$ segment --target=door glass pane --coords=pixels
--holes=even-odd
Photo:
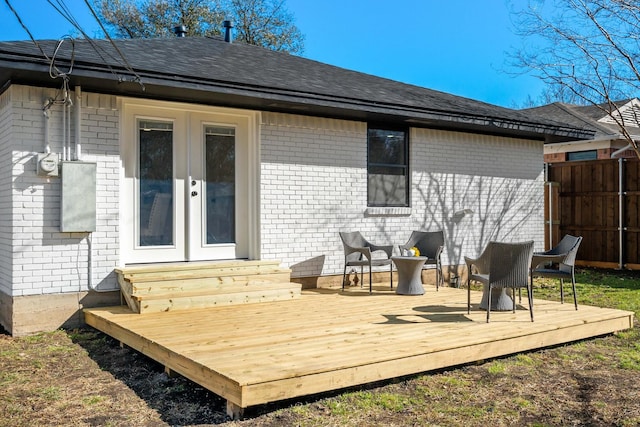
[[[205,126],[205,173],[206,193],[205,197],[206,239],[206,244],[235,243],[235,129],[215,126]]]
[[[173,207],[174,203],[173,156],[173,126],[171,122],[139,121],[139,228],[140,232],[139,241],[139,246],[160,246],[173,245]]]

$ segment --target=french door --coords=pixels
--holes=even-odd
[[[122,150],[125,175],[123,197],[124,219],[121,236],[124,264],[137,263],[252,258],[258,257],[254,230],[257,219],[256,186],[251,184],[257,167],[256,116],[251,113],[217,109],[185,109],[184,105],[163,104],[141,105],[125,102],[123,108],[123,123]]]

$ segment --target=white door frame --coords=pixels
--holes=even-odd
[[[190,197],[193,165],[190,156],[194,135],[194,126],[206,122],[232,125],[241,128],[241,159],[237,159],[236,174],[241,173],[242,191],[236,189],[236,199],[240,201],[236,210],[236,218],[241,220],[242,230],[236,233],[238,243],[234,258],[249,259],[260,259],[259,209],[260,149],[259,139],[260,113],[254,111],[202,106],[180,103],[153,101],[119,97],[121,170],[120,177],[120,265],[156,262],[178,262],[182,261],[229,258],[233,254],[227,250],[226,255],[214,254],[209,259],[206,251],[196,251],[190,243],[194,238],[194,231],[190,224],[197,218],[195,205]],[[186,145],[174,151],[175,170],[174,175],[175,202],[174,211],[174,245],[170,247],[138,247],[137,189],[137,122],[140,118],[170,121],[174,124],[174,141],[182,140]]]

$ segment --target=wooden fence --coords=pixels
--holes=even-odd
[[[547,248],[555,245],[564,234],[583,235],[583,241],[580,247],[577,258],[580,265],[608,268],[640,269],[640,226],[639,217],[640,181],[640,159],[608,159],[574,162],[548,163],[547,185],[545,187],[545,244]]]

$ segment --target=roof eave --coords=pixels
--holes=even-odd
[[[402,105],[381,104],[359,99],[341,98],[307,92],[303,93],[275,88],[209,80],[192,79],[182,76],[141,73],[135,76],[123,69],[107,70],[101,67],[76,63],[69,81],[71,86],[81,85],[85,90],[118,95],[187,102],[299,114],[303,114],[364,121],[379,120],[393,121],[416,127],[431,127],[462,131],[469,131],[556,142],[593,138],[593,133],[573,128],[533,122],[523,122],[499,118],[423,109]],[[21,61],[0,61],[0,70],[6,70],[0,76],[3,82],[10,80],[14,83],[43,85],[47,87],[56,87],[60,83],[50,77],[48,67],[40,59],[26,61],[23,57]],[[138,76],[144,84],[137,83]]]

